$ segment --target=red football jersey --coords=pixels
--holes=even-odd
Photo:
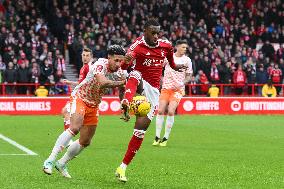
[[[84,64],[82,68],[80,70],[78,82],[80,83],[85,79],[87,74],[88,74],[89,70],[89,64]]]
[[[282,72],[279,68],[277,69],[272,69],[271,74],[271,76],[272,82],[276,83],[280,83],[282,74]]]
[[[167,40],[158,39],[158,42],[156,46],[152,47],[147,44],[144,39],[144,36],[140,36],[142,37],[137,38],[133,44],[132,44],[128,50],[128,53],[130,53],[133,55],[134,59],[132,63],[133,67],[133,69],[138,71],[142,74],[142,78],[146,81],[152,86],[159,89],[160,85],[160,82],[165,59],[166,57],[169,63],[172,68],[175,68],[175,65],[173,57],[173,48],[170,42]]]

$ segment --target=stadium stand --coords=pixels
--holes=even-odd
[[[125,46],[129,45],[134,39],[142,33],[142,29],[146,19],[153,16],[158,18],[163,30],[160,34],[174,43],[179,39],[186,39],[189,45],[188,54],[193,63],[194,77],[190,83],[196,85],[192,85],[186,90],[188,94],[204,94],[205,87],[199,86],[198,84],[217,82],[221,88],[221,95],[232,95],[239,94],[258,95],[262,85],[270,78],[276,87],[278,96],[281,92],[284,68],[284,4],[279,0],[264,1],[248,0],[239,1],[233,0],[213,0],[207,1],[193,0],[189,1],[183,0],[168,0],[142,1],[130,0],[126,1],[100,0],[49,1],[21,0],[13,2],[5,0],[0,5],[0,24],[1,28],[0,41],[0,68],[3,83],[15,83],[4,77],[5,73],[9,72],[8,65],[11,62],[16,70],[20,70],[19,65],[26,64],[25,69],[29,69],[29,82],[34,83],[37,79],[40,84],[47,84],[59,81],[64,75],[65,70],[64,61],[68,59],[79,70],[82,64],[80,56],[83,47],[87,46],[92,49],[96,58],[105,57],[106,53],[106,47],[111,44],[119,42]],[[36,69],[32,66],[35,63],[41,68],[38,75],[30,73]],[[243,82],[242,90],[235,87]],[[16,78],[16,82],[21,82]],[[246,79],[242,80],[243,75]]]

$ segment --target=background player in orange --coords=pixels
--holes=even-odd
[[[154,116],[154,112],[158,105],[160,92],[159,91],[163,67],[165,58],[167,58],[169,64],[173,69],[178,70],[185,67],[181,65],[176,66],[173,59],[173,48],[170,42],[166,40],[159,39],[160,27],[159,23],[154,19],[150,19],[145,23],[144,30],[144,34],[135,40],[135,41],[130,47],[126,56],[126,63],[130,63],[133,67],[133,71],[129,73],[129,77],[125,89],[124,98],[121,102],[123,111],[123,119],[128,122],[129,118],[128,112],[129,110],[129,104],[132,100],[136,92],[141,93],[147,98],[151,105],[151,109],[146,117],[136,117],[133,135],[129,143],[128,148],[121,164],[116,170],[115,174],[121,182],[126,182],[127,180],[125,173],[127,167],[132,160],[142,144],[145,133],[151,122]],[[137,91],[137,86],[141,87],[142,91]]]
[[[82,68],[80,69],[79,78],[77,82],[68,80],[67,79],[63,79],[63,83],[70,85],[75,85],[75,86],[82,82],[86,77],[89,71],[89,68],[92,64],[93,59],[93,55],[92,50],[88,48],[84,48],[81,55],[83,64]],[[70,101],[68,101],[62,110],[62,114],[64,118],[64,130],[68,129],[70,125]],[[70,142],[72,142],[71,140]]]
[[[122,60],[124,59],[125,51],[120,45],[113,45],[108,48],[108,59],[101,58],[92,65],[86,78],[79,84],[76,87],[73,91],[70,98],[71,104],[71,123],[70,128],[63,132],[58,138],[50,155],[44,163],[43,168],[44,173],[48,174],[52,174],[52,169],[55,163],[55,167],[64,177],[71,178],[67,170],[66,164],[81,152],[86,147],[91,143],[91,140],[95,133],[98,121],[98,107],[101,101],[101,98],[104,93],[104,88],[110,88],[124,85],[126,81],[125,78],[120,78],[123,80],[115,81],[107,79],[105,75],[110,72],[116,72],[120,69]],[[80,136],[78,140],[75,141],[71,144],[62,158],[55,162],[57,156],[66,146],[73,137],[79,133],[80,131]]]
[[[176,43],[176,51],[174,54],[174,61],[176,65],[185,65],[188,67],[181,72],[178,72],[172,69],[168,63],[165,68],[161,93],[159,101],[159,106],[158,113],[156,119],[156,135],[155,139],[153,143],[154,146],[166,146],[172,128],[174,123],[174,117],[176,109],[181,99],[184,94],[184,88],[186,83],[188,83],[193,72],[192,69],[192,63],[190,58],[185,55],[188,45],[186,40],[178,40]],[[164,117],[167,110],[167,116],[165,126],[165,132],[164,136],[162,140],[160,140],[160,134],[163,127]]]

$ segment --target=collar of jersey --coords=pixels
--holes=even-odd
[[[145,40],[143,35],[142,40],[142,41],[147,47],[151,48],[155,48],[159,46],[159,40],[156,42],[158,42],[157,45],[153,46],[148,45]]]

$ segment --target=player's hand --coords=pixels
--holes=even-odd
[[[62,83],[64,84],[68,84],[69,82],[70,81],[66,79],[62,79]]]
[[[125,120],[123,121],[128,122],[130,120],[129,109],[129,102],[125,99],[124,98],[121,102],[121,107],[122,117],[119,119]]]
[[[133,61],[134,58],[135,60],[135,53],[133,52],[128,52],[125,56],[125,63],[128,64]]]

